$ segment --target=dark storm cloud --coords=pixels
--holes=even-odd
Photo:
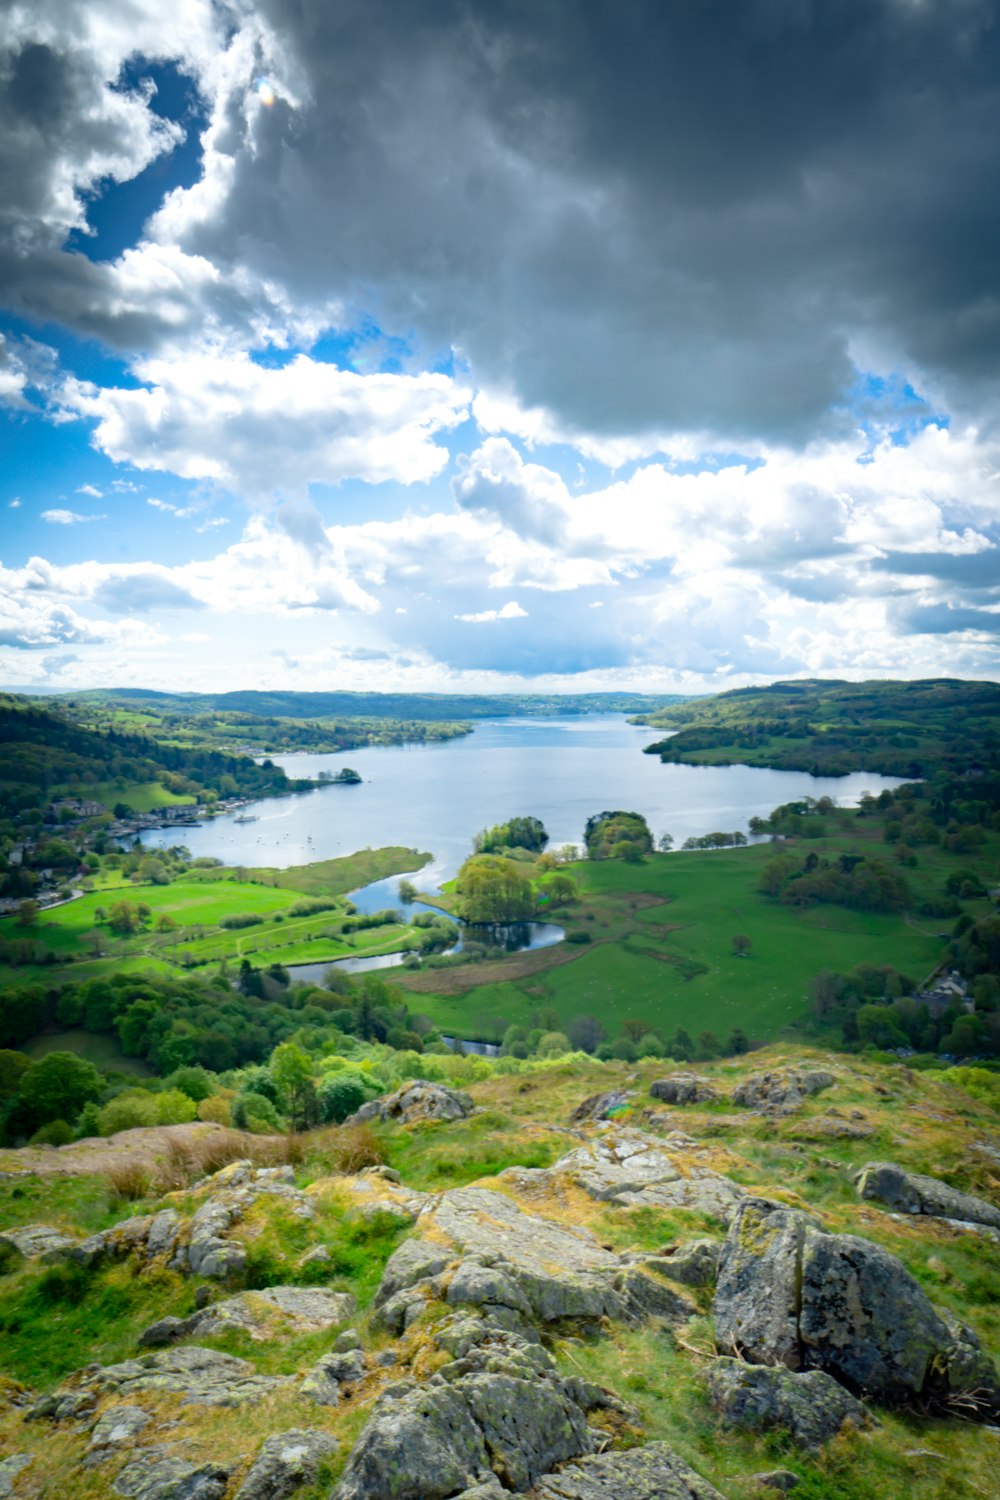
[[[245,28],[265,20],[235,92],[215,97],[214,159],[230,185],[197,216],[181,202],[153,231],[222,272],[220,279],[178,272],[169,297],[149,291],[142,265],[124,275],[58,249],[67,180],[86,183],[88,172],[124,176],[170,144],[118,102],[94,110],[94,59],[67,40],[16,48],[0,74],[7,147],[0,174],[9,212],[0,252],[0,275],[19,308],[140,349],[201,326],[246,328],[252,305],[273,321],[276,306],[328,308],[336,298],[428,351],[458,345],[482,380],[552,409],[565,425],[595,432],[683,429],[747,437],[806,438],[829,416],[853,378],[852,350],[872,366],[904,368],[959,411],[987,413],[998,389],[1000,196],[996,192],[1000,82],[999,0],[699,0],[524,0],[304,3],[264,0]],[[248,90],[260,68],[274,72],[278,97],[273,109],[247,107]],[[115,156],[115,128],[126,124],[128,140]]]

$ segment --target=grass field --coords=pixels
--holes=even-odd
[[[383,848],[362,850],[347,856],[281,869],[263,867],[246,870],[248,880],[309,895],[333,895],[342,894],[396,874],[405,874],[419,869],[432,861],[434,855],[401,846],[391,846]],[[198,870],[198,878],[207,882],[230,877],[232,872],[226,868]]]
[[[33,1059],[39,1059],[57,1051],[69,1051],[90,1062],[100,1071],[117,1071],[143,1077],[152,1075],[153,1070],[142,1060],[126,1056],[121,1050],[114,1035],[89,1033],[81,1028],[74,1028],[54,1034],[41,1035],[22,1045],[20,1050]]]
[[[73,786],[62,789],[67,794],[85,800],[100,802],[111,812],[118,802],[125,803],[137,813],[150,812],[163,807],[183,805],[194,805],[196,800],[193,795],[179,795],[172,792],[156,781],[134,784],[125,784],[115,781]]]
[[[808,1006],[810,982],[822,967],[843,971],[860,963],[891,964],[920,980],[937,964],[942,944],[937,937],[909,924],[903,914],[859,913],[828,905],[796,911],[764,897],[755,889],[761,867],[773,852],[767,845],[707,853],[653,855],[634,867],[617,861],[579,864],[571,868],[585,896],[558,919],[591,933],[591,942],[572,951],[564,946],[490,965],[489,983],[477,983],[476,967],[398,976],[404,985],[417,991],[412,1001],[447,1032],[469,1037],[493,1034],[506,1023],[527,1024],[538,1008],[552,1007],[564,1023],[580,1013],[595,1015],[613,1036],[626,1018],[641,1018],[669,1033],[681,1025],[693,1034],[710,1029],[723,1038],[737,1025],[757,1040],[771,1040],[802,1017]],[[735,934],[747,934],[752,942],[750,957],[736,958],[730,941]],[[531,958],[533,973],[517,973],[518,960]]]

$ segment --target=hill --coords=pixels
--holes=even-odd
[[[659,754],[664,762],[721,765],[737,763],[831,775],[861,770],[911,778],[1000,770],[1000,684],[929,678],[914,682],[874,681],[860,683],[814,680],[777,682],[765,687],[740,689],[637,716],[635,721],[671,731],[671,737],[648,745],[647,754]]]
[[[0,1323],[4,1336],[0,1471],[10,1494],[320,1500],[501,1500],[741,1500],[789,1487],[810,1500],[871,1500],[907,1493],[924,1500],[970,1500],[994,1493],[1000,1389],[991,1357],[1000,1342],[1000,1210],[997,1206],[996,1079],[967,1069],[932,1075],[785,1046],[684,1071],[664,1059],[631,1065],[581,1055],[537,1062],[433,1055],[410,1062],[359,1045],[349,1058],[327,1059],[322,1079],[365,1078],[368,1102],[347,1122],[289,1137],[228,1131],[210,1124],[123,1133],[96,1144],[0,1153]]]

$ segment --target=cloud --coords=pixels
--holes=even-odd
[[[106,514],[94,515],[86,515],[66,509],[47,509],[41,513],[41,519],[46,522],[64,526],[103,521],[109,519]]]
[[[461,621],[472,623],[490,623],[520,618],[527,618],[528,614],[516,601],[509,601],[498,609],[490,609],[474,613],[456,614],[454,618]]]
[[[22,507],[23,503],[20,497],[15,497],[8,502],[8,508],[13,509],[18,509]]]
[[[77,488],[76,493],[86,495],[95,498],[102,498],[102,491],[90,484],[85,484]]]
[[[204,607],[203,602],[162,572],[136,572],[110,577],[97,587],[92,596],[95,604],[111,613],[120,614],[137,612],[142,613],[166,609],[200,609]]]

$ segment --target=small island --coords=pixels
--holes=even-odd
[[[321,771],[318,775],[318,781],[325,784],[344,785],[352,785],[361,784],[363,780],[362,776],[355,770],[349,767],[345,767],[335,774],[329,771]]]

